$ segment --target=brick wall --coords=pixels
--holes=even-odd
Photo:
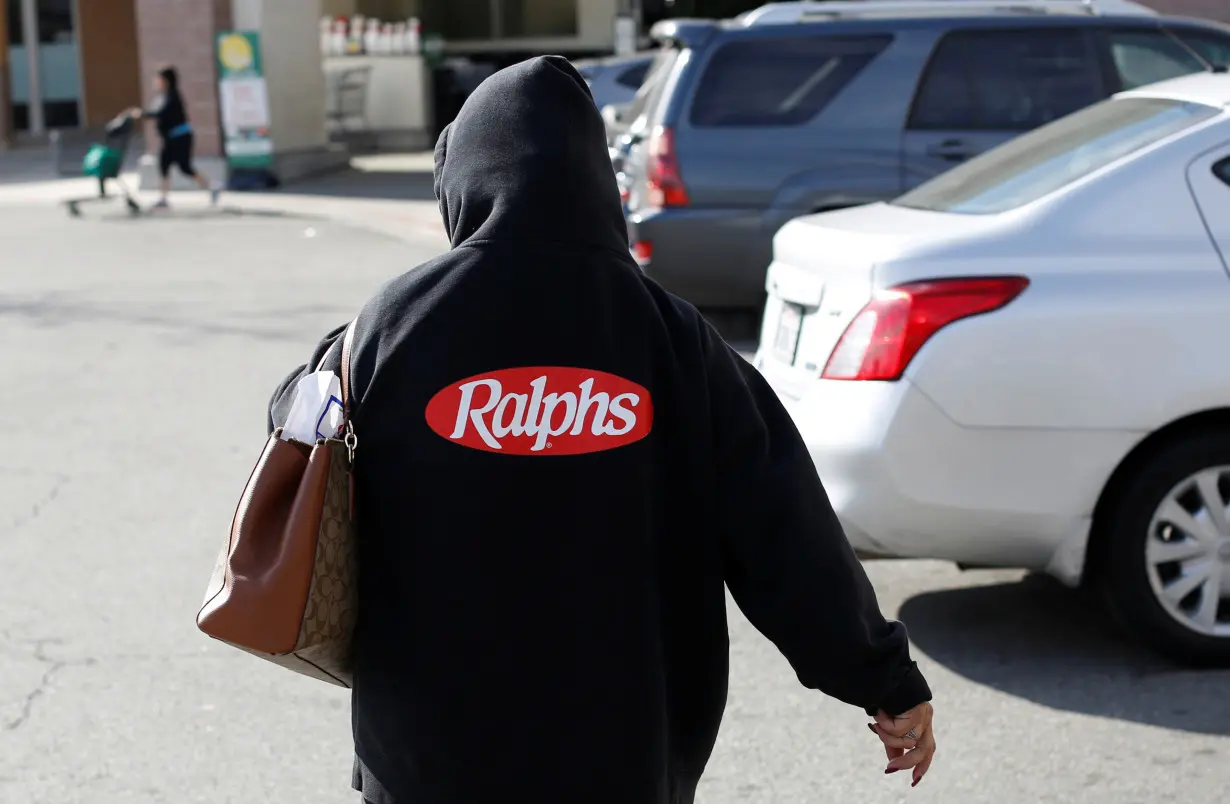
[[[1144,4],[1164,14],[1193,17],[1200,17],[1230,23],[1230,0],[1143,0]]]
[[[189,117],[194,127],[197,154],[201,156],[221,156],[222,150],[214,43],[216,32],[230,27],[230,0],[135,0],[137,19],[138,42],[144,97],[148,98],[153,74],[163,65],[172,64],[177,67]],[[150,135],[147,140],[154,149],[158,146],[157,136]]]

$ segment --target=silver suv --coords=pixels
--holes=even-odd
[[[777,3],[728,22],[683,21],[659,29],[665,53],[654,105],[642,120],[640,140],[624,160],[627,217],[633,253],[649,277],[704,308],[756,308],[762,303],[773,234],[789,219],[810,213],[889,199],[991,147],[1126,88],[1230,64],[1230,28],[1209,22],[1161,17],[1128,3],[1044,0],[864,2]]]

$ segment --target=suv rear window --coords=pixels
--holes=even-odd
[[[812,36],[743,39],[725,43],[713,54],[703,74],[692,105],[689,122],[696,127],[747,126],[788,126],[804,124],[815,116],[868,64],[893,41],[891,36],[861,37],[833,37]]]
[[[1125,98],[1105,101],[1016,138],[919,186],[890,203],[899,206],[931,211],[970,214],[991,214],[1004,212],[1038,200],[1137,151],[1216,116],[1221,110],[1207,105],[1158,98]]]

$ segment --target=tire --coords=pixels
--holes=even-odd
[[[1151,456],[1125,486],[1111,510],[1099,537],[1107,539],[1100,578],[1103,596],[1119,624],[1129,634],[1175,662],[1195,666],[1230,666],[1230,599],[1220,595],[1230,595],[1230,528],[1225,510],[1230,499],[1230,431],[1202,431],[1173,442]],[[1216,520],[1196,479],[1216,478],[1214,493],[1220,497],[1223,516]],[[1172,602],[1163,602],[1164,590],[1169,591]],[[1176,505],[1192,517],[1184,520]]]

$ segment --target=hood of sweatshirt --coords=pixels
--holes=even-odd
[[[608,154],[604,124],[585,81],[564,57],[550,56],[531,59],[500,71],[483,82],[467,100],[455,120],[442,132],[435,150],[435,192],[452,247],[484,241],[513,241],[591,246],[628,251],[627,231],[617,185]]]

